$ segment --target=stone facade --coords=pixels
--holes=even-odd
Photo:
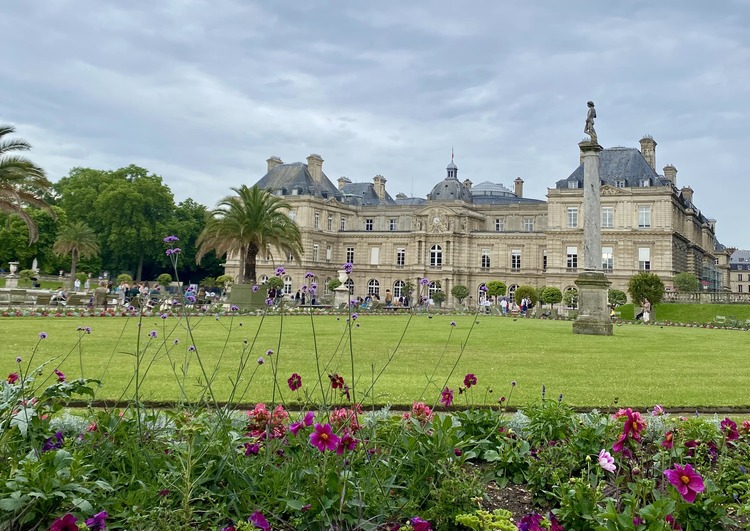
[[[382,298],[387,288],[397,295],[406,281],[416,285],[420,277],[439,282],[450,306],[455,303],[450,293],[454,285],[467,285],[475,301],[481,297],[480,286],[495,279],[505,282],[512,291],[519,285],[554,286],[564,290],[572,288],[583,264],[583,166],[548,190],[546,201],[523,197],[523,179],[514,180],[513,191],[499,184],[486,182],[473,186],[471,180],[458,181],[458,168],[451,160],[445,178],[437,183],[426,199],[398,195],[394,200],[386,190],[386,178],[377,174],[371,183],[354,183],[346,177],[339,178],[337,188],[323,172],[321,156],[312,154],[305,163],[284,164],[277,156],[269,158],[268,173],[256,184],[282,196],[291,206],[290,216],[300,225],[305,253],[301,264],[290,262],[288,257],[269,255],[258,257],[258,280],[273,274],[276,266],[283,265],[287,272],[285,279],[286,291],[292,294],[305,283],[305,272],[313,272],[322,293],[325,282],[335,278],[343,262],[353,262],[353,295],[378,294]],[[601,152],[601,224],[602,268],[613,288],[625,291],[629,277],[645,269],[658,274],[669,287],[675,273],[691,271],[715,290],[729,289],[728,252],[715,238],[715,220],[705,218],[693,203],[693,189],[677,187],[676,169],[669,164],[661,176],[655,172],[656,142],[648,136],[641,140],[641,148],[608,148]],[[227,257],[226,272],[236,276],[239,270],[236,257]]]
[[[745,293],[750,294],[750,250],[736,250],[731,255],[729,263],[730,270],[729,274],[730,278],[730,288],[733,293]]]

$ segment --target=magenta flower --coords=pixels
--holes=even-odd
[[[76,523],[78,519],[73,515],[69,513],[62,517],[54,520],[50,527],[50,531],[78,531],[78,527]]]
[[[721,421],[721,430],[724,434],[727,441],[733,441],[738,439],[739,435],[737,425],[735,422],[728,418]]]
[[[85,520],[85,525],[92,531],[102,531],[106,530],[106,525],[105,520],[108,516],[107,511],[101,511],[92,517]]]
[[[444,404],[446,407],[450,407],[453,401],[454,395],[454,391],[447,387],[441,391],[441,395],[440,402]]]
[[[701,476],[695,472],[690,464],[683,466],[675,464],[673,469],[664,470],[664,474],[672,485],[674,486],[686,502],[691,503],[695,502],[696,494],[704,491],[705,487]]]
[[[598,462],[601,467],[605,470],[611,472],[613,472],[617,469],[614,463],[614,459],[609,452],[602,448],[598,456]]]
[[[254,455],[258,455],[258,454],[260,450],[260,446],[258,443],[254,443],[246,442],[244,445],[245,451],[245,455],[247,456]]]
[[[291,433],[295,436],[296,436],[303,426],[303,423],[300,421],[296,421],[298,422],[291,423],[288,428]]]
[[[271,527],[264,515],[259,511],[255,511],[247,520],[257,528],[261,529],[265,531],[270,531]]]
[[[673,515],[670,514],[665,517],[665,521],[669,524],[671,529],[678,531],[683,531],[682,527],[677,523]]]
[[[477,384],[477,380],[476,376],[472,373],[468,373],[467,375],[466,373],[464,380],[463,379],[464,386],[468,389]]]
[[[347,431],[345,431],[342,437],[340,437],[336,450],[336,454],[341,455],[346,450],[352,451],[355,450],[359,440],[355,438]]]
[[[331,426],[327,423],[323,425],[316,423],[313,431],[310,435],[310,443],[322,452],[326,450],[335,451],[338,445],[340,438],[332,432]]]
[[[417,516],[412,518],[411,518],[410,522],[412,527],[414,531],[432,531],[431,524],[428,522]]]
[[[289,378],[287,382],[288,386],[291,391],[296,391],[302,387],[302,380],[300,375],[294,372]]]
[[[652,416],[660,416],[664,414],[664,410],[662,406],[657,404],[658,405],[655,405],[652,411]]]
[[[315,414],[313,411],[308,411],[303,419],[304,425],[308,427],[312,425]]]
[[[670,432],[665,433],[665,437],[661,444],[662,447],[666,449],[672,449],[674,444],[674,443],[673,439],[674,435],[672,431],[668,431]]]
[[[54,374],[58,377],[58,381],[60,382],[64,382],[66,378],[65,374],[60,371],[59,369],[55,369],[54,372]]]
[[[7,382],[12,385],[16,383],[19,379],[19,377],[18,373],[13,372],[15,373],[10,373],[7,378]]]

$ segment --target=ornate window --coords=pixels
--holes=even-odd
[[[504,230],[504,220],[501,218],[496,218],[495,221],[495,231],[498,232],[503,232]]]
[[[319,229],[320,227],[320,213],[319,211],[315,211],[314,214],[314,228]]]
[[[523,222],[524,226],[524,231],[529,232],[535,231],[534,230],[534,219],[532,218],[525,218]]]
[[[440,245],[433,245],[430,251],[430,267],[442,267],[442,249]]]
[[[651,269],[650,248],[646,247],[639,247],[638,250],[638,266],[639,270],[646,271],[652,270]]]
[[[288,275],[283,277],[283,293],[287,295],[292,293],[292,278]]]
[[[319,259],[319,245],[317,244],[313,244],[312,259],[313,262],[317,262]]]
[[[521,250],[511,250],[511,271],[520,271],[521,267]]]
[[[368,283],[368,294],[372,296],[373,295],[378,295],[379,297],[379,281],[375,279],[371,279]]]
[[[392,231],[396,231],[397,229],[397,219],[395,218],[393,218],[389,220],[389,230]]]
[[[651,228],[651,206],[638,206],[638,228]]]
[[[333,215],[329,214],[327,220],[327,229],[328,231],[332,231],[333,229]]]
[[[405,285],[404,281],[400,280],[396,280],[394,283],[393,287],[394,297],[399,298],[397,297],[401,297],[405,295]]]
[[[481,268],[484,269],[489,269],[491,261],[490,256],[490,249],[485,248],[481,250]]]
[[[346,229],[346,218],[345,216],[341,216],[340,221],[340,231],[345,231]]]
[[[578,207],[567,207],[567,228],[578,228]]]
[[[373,219],[366,219],[365,222],[365,231],[372,231],[373,229]]]
[[[578,259],[577,250],[577,246],[567,246],[567,259],[566,266],[569,271],[575,271],[577,268],[577,257]]]
[[[606,206],[608,207],[602,207],[601,212],[602,216],[601,221],[601,228],[614,228],[614,207]]]
[[[355,257],[354,251],[355,247],[347,247],[346,250],[346,259],[345,261],[349,263],[354,263],[354,255]]]
[[[406,252],[405,248],[398,248],[396,252],[396,266],[401,267],[405,266],[405,260]]]
[[[613,247],[602,247],[602,269],[606,271],[613,271]]]

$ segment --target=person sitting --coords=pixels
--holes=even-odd
[[[206,303],[207,295],[204,287],[200,287],[196,295],[196,302],[198,305],[202,305]]]
[[[50,299],[50,303],[54,303],[57,305],[65,306],[67,301],[67,291],[61,286],[56,289],[54,294]]]

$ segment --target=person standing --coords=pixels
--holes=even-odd
[[[386,289],[385,296],[385,302],[386,308],[390,308],[392,304],[393,298],[393,296],[389,289]]]
[[[81,287],[81,283],[80,279],[76,278],[75,277],[74,284],[74,290],[75,292],[79,292]]]
[[[650,319],[651,308],[651,304],[649,300],[645,298],[642,305],[643,309],[642,313],[643,315],[643,319],[644,323],[648,323]]]

